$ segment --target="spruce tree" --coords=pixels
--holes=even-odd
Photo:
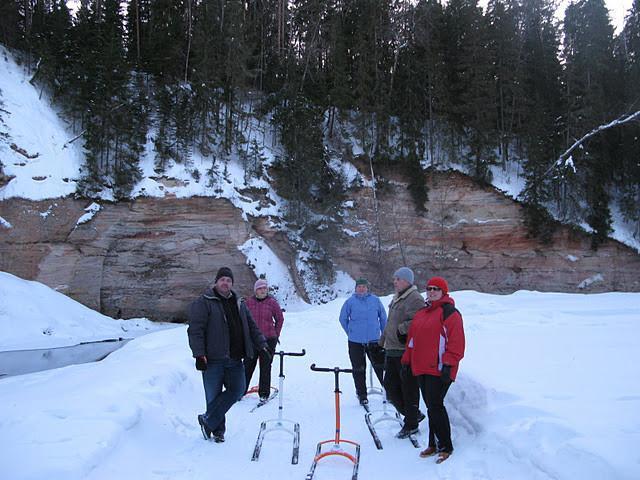
[[[597,126],[607,123],[613,115],[611,106],[616,103],[611,86],[615,84],[613,53],[613,31],[604,0],[583,0],[566,8],[564,24],[564,54],[566,67],[567,129],[567,146]],[[583,197],[582,192],[586,193],[587,207],[586,215],[589,225],[593,228],[594,248],[609,233],[610,215],[607,190],[611,180],[610,169],[602,169],[602,164],[608,164],[610,157],[605,140],[600,138],[585,144],[583,149],[576,149],[572,159],[578,176],[567,186],[574,191],[574,198]],[[580,205],[574,202],[570,207],[580,214]]]
[[[521,104],[521,116],[516,133],[523,143],[525,159],[523,166],[525,181],[524,200],[527,205],[525,212],[525,223],[530,235],[546,243],[550,241],[555,227],[555,222],[546,210],[549,201],[553,198],[548,173],[550,167],[558,157],[561,149],[560,124],[557,120],[561,117],[563,109],[561,86],[561,65],[558,57],[560,36],[555,24],[553,3],[548,0],[533,0],[524,5],[522,13],[522,66],[520,82],[522,90],[521,97],[515,100]]]

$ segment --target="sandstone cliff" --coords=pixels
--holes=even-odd
[[[211,280],[220,265],[232,267],[240,295],[250,294],[255,276],[237,247],[255,234],[263,238],[289,268],[302,297],[306,296],[295,267],[296,250],[282,233],[275,231],[262,218],[243,220],[241,213],[226,200],[206,198],[142,198],[128,203],[106,204],[89,223],[76,225],[89,201],[69,198],[38,202],[15,199],[0,202],[0,215],[14,227],[0,230],[0,269],[27,279],[38,280],[107,315],[126,318],[145,316],[155,320],[184,321],[188,304]],[[588,235],[565,226],[558,229],[551,245],[544,246],[527,237],[522,222],[522,206],[490,187],[482,188],[460,173],[440,172],[428,176],[429,196],[426,215],[418,215],[404,184],[394,181],[389,190],[380,194],[377,214],[369,187],[352,192],[353,204],[345,220],[345,232],[330,232],[324,235],[329,263],[354,277],[365,276],[371,279],[376,293],[391,293],[391,274],[401,264],[414,268],[421,289],[429,275],[445,275],[453,290],[472,289],[487,292],[510,292],[521,289],[565,292],[640,291],[640,254],[616,241],[609,241],[597,251],[591,250]]]

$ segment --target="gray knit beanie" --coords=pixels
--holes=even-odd
[[[414,282],[414,274],[412,270],[410,268],[406,267],[400,267],[394,274],[394,278],[397,277],[397,278],[406,280],[409,284],[413,284]]]

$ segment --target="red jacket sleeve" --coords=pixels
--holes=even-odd
[[[442,357],[442,363],[451,366],[457,366],[464,356],[465,346],[465,338],[462,318],[460,314],[456,311],[447,318],[444,322],[444,326],[446,330],[446,334],[447,340],[445,346],[445,350]]]
[[[407,365],[411,365],[411,358],[413,351],[413,334],[414,326],[415,322],[412,321],[407,334],[407,339],[406,343],[405,350],[401,358],[401,364]]]

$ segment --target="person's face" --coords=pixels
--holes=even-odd
[[[256,297],[261,299],[267,297],[268,287],[261,287],[255,290]]]
[[[407,280],[396,277],[394,277],[393,282],[394,289],[396,293],[398,293],[406,289],[411,285]]]
[[[362,295],[366,294],[368,291],[368,286],[366,285],[360,284],[362,285],[357,285],[355,290],[357,294]]]
[[[426,289],[428,298],[430,302],[436,301],[443,297],[443,292],[439,287],[433,286],[427,286]]]
[[[229,277],[223,276],[218,279],[215,284],[216,289],[223,295],[226,296],[230,293],[233,284],[233,280]]]

